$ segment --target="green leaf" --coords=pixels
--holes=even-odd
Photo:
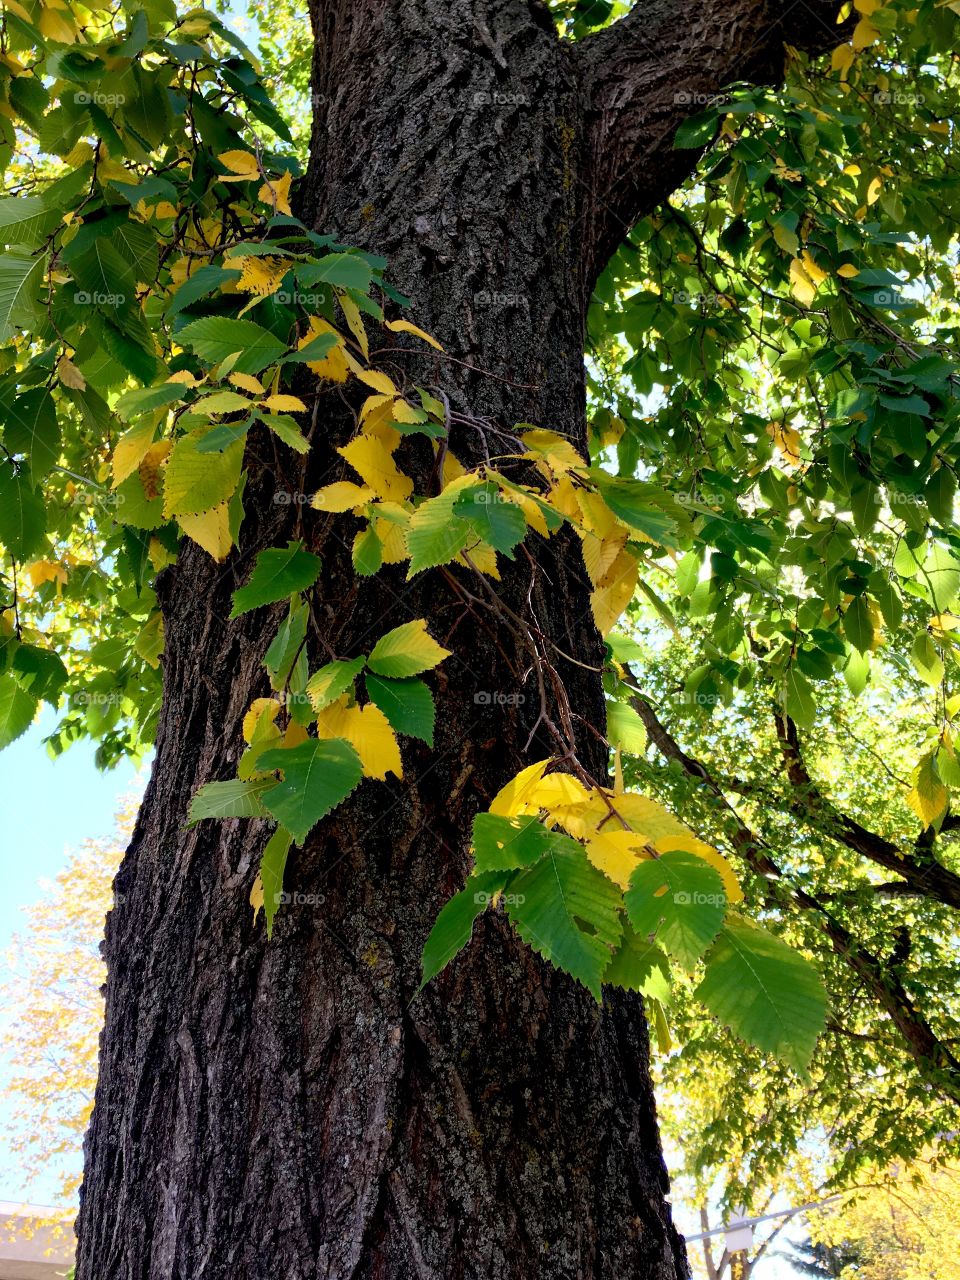
[[[220,452],[201,452],[198,447],[204,436],[203,431],[191,433],[176,440],[168,458],[164,473],[163,512],[166,519],[177,515],[202,513],[228,500],[235,491],[239,482],[245,445],[241,439]]]
[[[336,701],[344,693],[353,687],[355,680],[365,666],[365,657],[361,657],[351,660],[335,660],[322,667],[309,678],[306,689],[315,712],[319,712]]]
[[[88,250],[69,262],[76,286],[74,301],[78,306],[92,306],[110,315],[120,327],[124,327],[122,316],[136,305],[136,280],[129,264],[104,236],[99,236]]]
[[[359,784],[362,774],[361,758],[350,744],[340,738],[322,741],[311,739],[292,748],[278,748],[263,753],[258,760],[258,769],[283,771],[283,780],[271,788],[262,798],[266,808],[287,829],[298,844],[302,844],[316,823],[347,797]]]
[[[624,899],[631,925],[644,939],[656,935],[657,942],[673,957],[689,969],[695,965],[717,935],[726,911],[727,901],[720,875],[713,866],[689,851],[680,849],[664,853],[660,858],[642,862],[633,872]]]
[[[725,925],[706,959],[706,975],[694,994],[710,1011],[744,1041],[772,1054],[801,1072],[806,1070],[825,1020],[827,998],[818,972],[804,957],[773,935],[742,922]]]
[[[35,247],[60,223],[61,215],[56,209],[51,209],[42,197],[30,195],[18,195],[0,199],[0,244],[11,245],[15,244]]]
[[[512,870],[533,864],[552,847],[569,850],[574,842],[560,833],[552,832],[535,816],[506,817],[481,812],[473,820],[473,850],[477,872]]]
[[[217,364],[238,352],[239,356],[232,366],[232,371],[257,375],[268,365],[277,361],[286,352],[286,345],[272,333],[251,321],[218,317],[204,317],[185,326],[177,335],[178,344],[189,346],[209,365]]]
[[[11,676],[2,676],[0,680],[0,749],[7,746],[19,737],[29,728],[38,707],[38,699],[23,689],[19,683]]]
[[[914,666],[923,681],[931,687],[935,688],[939,686],[943,679],[945,668],[937,648],[929,634],[925,632],[920,632],[915,637],[911,651]]]
[[[561,837],[534,866],[515,875],[510,884],[504,907],[521,936],[537,953],[588,987],[598,1001],[601,997],[601,979],[622,936],[621,896],[616,886],[590,863],[582,846],[578,842]]]
[[[29,557],[42,546],[46,525],[46,512],[42,498],[24,473],[15,473],[9,464],[0,459],[0,542],[14,558],[22,561]]]
[[[288,854],[293,841],[292,834],[281,826],[271,836],[265,848],[261,859],[260,870],[266,921],[267,937],[271,938],[274,919],[280,906],[283,887],[283,876]]]
[[[355,571],[361,576],[369,577],[378,572],[382,564],[383,546],[372,523],[356,535],[352,549],[352,560]]]
[[[784,686],[784,708],[786,712],[800,728],[811,728],[815,720],[816,704],[811,685],[798,669],[796,664],[792,664],[785,673]]]
[[[46,255],[34,258],[22,250],[5,252],[0,258],[0,335],[10,327],[20,326],[29,330],[39,327],[44,317],[39,305],[39,294],[46,267]]]
[[[283,599],[312,586],[319,576],[321,564],[319,557],[304,550],[300,541],[292,541],[284,548],[271,548],[259,553],[250,578],[246,585],[234,592],[230,617],[235,618],[246,612]]]
[[[717,113],[715,107],[692,116],[682,122],[675,135],[673,144],[675,149],[690,149],[704,147],[710,143],[717,131]]]
[[[660,947],[634,931],[630,923],[625,923],[621,947],[614,955],[603,976],[604,982],[657,999],[662,1003],[669,1003],[671,994],[671,980],[669,960]]]
[[[470,877],[463,890],[454,895],[442,908],[426,941],[422,955],[422,977],[418,992],[470,941],[475,920],[490,904],[491,899],[505,887],[508,877],[505,873],[495,872]]]
[[[61,448],[61,435],[53,397],[47,389],[37,388],[21,394],[10,404],[2,405],[5,445],[10,452],[28,456],[32,476],[37,479],[48,473],[57,462]]]
[[[432,692],[423,681],[416,678],[396,679],[384,678],[368,671],[365,676],[365,685],[368,698],[383,712],[394,731],[422,740],[431,748],[434,744],[435,708]]]
[[[298,654],[304,653],[303,642],[305,638],[309,612],[305,601],[297,594],[291,598],[289,610],[287,616],[281,624],[265,655],[263,663],[269,675],[271,686],[274,690],[283,689]]]
[[[645,751],[647,743],[647,734],[642,719],[635,709],[626,702],[614,701],[606,701],[607,719],[607,737],[611,744],[631,754],[640,755]]]
[[[411,558],[407,576],[408,580],[422,570],[444,564],[454,559],[470,541],[470,530],[466,523],[456,518],[453,513],[453,507],[459,495],[455,494],[442,494],[437,497],[425,501],[416,510],[407,528],[407,543]]]
[[[263,793],[275,784],[272,778],[249,781],[234,779],[204,784],[195,794],[191,803],[188,826],[192,826],[202,820],[211,818],[218,819],[230,817],[264,817],[264,809],[261,802]]]
[[[454,515],[465,522],[480,539],[512,559],[514,549],[524,538],[527,528],[526,521],[520,507],[503,496],[498,486],[489,481],[482,485],[461,491],[453,507]]]
[[[371,280],[371,269],[367,262],[359,256],[341,253],[327,255],[318,262],[297,267],[296,273],[298,281],[304,290],[321,283],[368,292]]]
[[[872,647],[875,637],[874,625],[866,596],[860,595],[853,599],[843,614],[842,623],[845,636],[854,648],[862,654],[867,652]]]

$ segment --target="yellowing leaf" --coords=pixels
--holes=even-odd
[[[149,416],[126,431],[120,438],[115,446],[112,461],[113,485],[114,489],[137,469],[152,443],[156,428]]]
[[[283,279],[290,267],[290,262],[286,259],[264,256],[251,255],[246,257],[228,259],[231,267],[241,269],[240,279],[236,282],[238,290],[262,297],[270,296],[278,290]]]
[[[226,501],[201,514],[182,514],[177,517],[177,521],[184,533],[200,546],[217,561],[223,561],[233,545],[233,540],[230,528],[229,505]]]
[[[241,373],[231,373],[228,380],[234,385],[254,395],[264,395],[265,389],[259,379],[252,375]]]
[[[488,807],[490,813],[499,816],[513,816],[523,813],[527,796],[541,780],[551,760],[546,759],[528,766],[521,771],[502,788]]]
[[[538,428],[521,433],[520,438],[527,452],[522,456],[537,461],[543,459],[554,473],[561,474],[575,468],[581,468],[585,465],[584,461],[568,438],[548,430]]]
[[[391,678],[406,678],[434,668],[452,654],[442,646],[428,632],[425,619],[417,619],[393,629],[381,637],[376,643],[367,660],[369,668],[377,674]]]
[[[242,725],[242,735],[246,743],[251,743],[260,720],[266,714],[273,723],[281,709],[281,704],[273,698],[257,698],[251,704],[244,718]]]
[[[802,257],[803,266],[806,273],[814,284],[818,285],[828,278],[829,273],[821,269],[808,250],[804,250]]]
[[[336,382],[345,382],[349,376],[350,370],[346,357],[342,336],[330,323],[319,317],[311,317],[309,323],[309,332],[298,342],[298,349],[307,346],[314,338],[326,334],[334,334],[339,342],[322,359],[309,362],[307,367],[319,377]]]
[[[837,270],[838,276],[847,279],[853,278],[859,275],[859,268],[851,264],[842,264]]]
[[[612,629],[632,598],[637,584],[639,565],[637,559],[624,548],[616,557],[605,577],[591,594],[591,607],[598,630],[605,636]]]
[[[60,585],[65,585],[68,579],[68,572],[64,565],[56,561],[41,559],[28,564],[24,568],[24,572],[33,590],[47,582],[56,582]]]
[[[348,708],[345,696],[319,714],[317,720],[318,735],[322,738],[344,738],[352,744],[360,757],[364,776],[385,780],[387,772],[393,772],[398,778],[402,777],[402,763],[396,735],[382,711],[371,702],[361,708],[355,705]]]
[[[950,793],[941,780],[935,763],[934,754],[931,752],[922,757],[915,770],[912,779],[912,786],[906,797],[907,802],[925,826],[934,825],[946,811]]]
[[[254,923],[256,923],[260,910],[264,908],[264,894],[263,885],[260,873],[257,871],[250,893],[249,900],[254,912]]]
[[[293,174],[288,171],[278,178],[273,178],[263,184],[259,190],[258,197],[260,201],[273,207],[274,211],[290,216],[292,212],[289,200],[290,190]]]
[[[644,837],[640,834],[621,828],[614,828],[612,823],[588,838],[585,845],[588,858],[600,870],[623,889],[628,887],[631,874],[642,859],[651,857],[643,852]]]
[[[226,176],[230,179],[241,180],[251,180],[260,176],[260,169],[257,159],[253,154],[239,150],[232,150],[221,154],[216,158],[231,172]]]
[[[866,202],[868,206],[873,204],[879,199],[882,189],[882,180],[879,176],[875,176],[871,181],[867,189]]]
[[[800,453],[801,437],[796,429],[786,424],[780,423],[769,423],[766,429],[780,453],[785,463],[793,467],[799,466],[801,459]]]
[[[260,407],[266,409],[271,413],[290,412],[306,412],[306,405],[297,397],[287,394],[275,394],[262,401]]]
[[[311,502],[313,508],[334,513],[341,513],[361,507],[375,499],[376,495],[371,488],[358,486],[352,482],[340,481],[324,487],[315,494]]]
[[[61,382],[67,387],[75,390],[82,391],[86,389],[86,382],[81,372],[73,362],[64,355],[57,361],[57,373]]]
[[[413,489],[413,481],[399,471],[391,455],[380,441],[365,435],[360,435],[337,451],[361,477],[377,496],[386,500],[402,502],[411,496]]]
[[[348,327],[356,340],[365,358],[369,360],[369,345],[366,332],[358,306],[349,295],[342,293],[337,295],[337,300],[346,320]]]
[[[442,351],[443,347],[437,340],[417,326],[408,321],[400,319],[386,322],[385,327],[394,332],[408,333],[421,339],[436,349]]]
[[[146,497],[149,501],[158,496],[162,488],[162,468],[172,448],[172,440],[166,439],[150,445],[139,464],[139,473]]]
[[[808,306],[814,301],[816,294],[816,286],[807,273],[801,259],[795,258],[791,263],[790,270],[791,290],[795,298],[804,306]]]
[[[852,48],[858,51],[867,48],[880,39],[881,33],[865,16],[857,23],[852,36]]]

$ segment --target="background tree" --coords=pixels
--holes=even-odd
[[[0,717],[7,740],[28,724],[39,697],[68,700],[54,746],[93,732],[105,763],[157,736],[157,764],[109,916],[107,1020],[81,1209],[79,1275],[251,1274],[686,1274],[684,1252],[668,1221],[639,990],[665,1044],[669,969],[698,975],[697,1001],[757,1046],[806,1071],[823,1010],[818,983],[776,932],[818,952],[843,994],[866,992],[925,1091],[954,1103],[958,1070],[944,1017],[923,1007],[908,978],[916,939],[895,922],[896,951],[878,953],[871,911],[845,919],[823,894],[932,903],[933,935],[958,898],[950,848],[952,606],[960,589],[953,523],[956,406],[952,327],[954,12],[937,3],[837,6],[724,3],[682,15],[667,3],[630,10],[509,3],[315,5],[310,163],[295,187],[295,142],[238,45],[212,16],[156,3],[126,12],[6,3],[5,127],[15,197],[6,203],[0,293],[9,338],[1,490],[9,598]],[[766,708],[795,805],[861,861],[840,867],[816,840],[784,850],[761,845],[714,774],[671,733],[684,700],[635,684],[630,664],[650,656],[612,627],[636,590],[700,660],[681,686],[694,707]],[[810,735],[833,707],[840,678],[872,700],[907,654],[933,705],[906,795],[923,828],[905,848],[836,806],[811,768]],[[688,811],[709,807],[744,875],[745,905],[725,859],[624,781],[656,769]],[[638,760],[605,783],[610,742]],[[474,945],[414,1001],[418,989],[471,935]],[[893,169],[898,131],[915,143],[908,172]],[[738,916],[758,903],[771,935]],[[431,924],[473,867],[479,878]],[[274,919],[280,882],[297,894]]]

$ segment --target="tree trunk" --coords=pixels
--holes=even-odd
[[[471,946],[418,997],[420,949],[442,903],[464,883],[471,818],[520,767],[555,750],[543,733],[529,660],[491,616],[468,611],[442,574],[405,581],[399,568],[359,585],[350,568],[348,517],[331,518],[277,494],[308,494],[344,470],[333,449],[352,429],[339,394],[322,393],[309,459],[279,463],[267,439],[253,439],[241,550],[219,567],[191,543],[157,585],[166,623],[165,692],[154,770],[107,925],[107,1017],[79,1222],[78,1280],[315,1280],[321,1277],[604,1277],[676,1280],[689,1274],[682,1244],[671,1223],[649,1074],[647,1033],[640,999],[610,994],[599,1008],[587,992],[531,954],[495,911],[480,920]],[[303,220],[389,258],[391,280],[412,297],[411,318],[440,339],[452,360],[394,336],[377,362],[395,377],[442,389],[459,417],[450,448],[467,465],[509,449],[497,432],[524,421],[562,431],[584,450],[583,316],[596,264],[598,220],[591,70],[534,0],[316,0],[312,164],[299,196]],[[283,612],[265,609],[228,624],[230,597],[260,549],[298,535],[324,559],[317,617],[338,656],[364,652],[387,629],[419,616],[456,653],[435,674],[439,727],[434,751],[406,739],[403,781],[367,782],[287,863],[289,892],[269,944],[247,901],[269,826],[233,820],[183,830],[190,797],[200,784],[235,773],[243,712],[267,688],[259,662]],[[605,775],[600,657],[577,540],[533,538],[497,588],[507,603],[531,615],[564,655],[555,662],[570,699],[579,760],[598,778]],[[404,465],[423,482],[433,457],[415,437]]]

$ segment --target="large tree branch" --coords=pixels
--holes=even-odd
[[[730,819],[730,842],[737,853],[750,868],[771,882],[770,906],[784,907],[785,901],[815,916],[819,927],[836,954],[855,972],[897,1029],[923,1077],[946,1097],[960,1103],[960,1062],[937,1036],[906,990],[896,964],[885,963],[862,945],[825,905],[806,890],[792,885],[762,841],[743,821],[704,765],[684,751],[661,721],[625,665],[628,686],[635,692],[630,702],[643,721],[651,741],[666,758],[680,764],[688,775],[699,780],[719,801]]]
[[[792,812],[806,820],[818,818],[827,823],[831,835],[859,855],[901,876],[912,891],[955,908],[960,908],[960,876],[944,866],[926,852],[921,856],[906,851],[838,810],[824,794],[811,776],[803,758],[798,731],[792,718],[778,711],[775,715],[778,738],[788,777],[793,789]]]
[[[735,81],[775,84],[783,78],[786,44],[817,54],[839,43],[844,33],[835,25],[839,0],[704,0],[696,6],[682,6],[675,0],[641,0],[622,21],[585,40],[579,48],[588,95],[591,195],[587,234],[588,280],[593,281],[637,219],[663,201],[692,170],[701,152],[672,148],[678,125],[698,112]]]

